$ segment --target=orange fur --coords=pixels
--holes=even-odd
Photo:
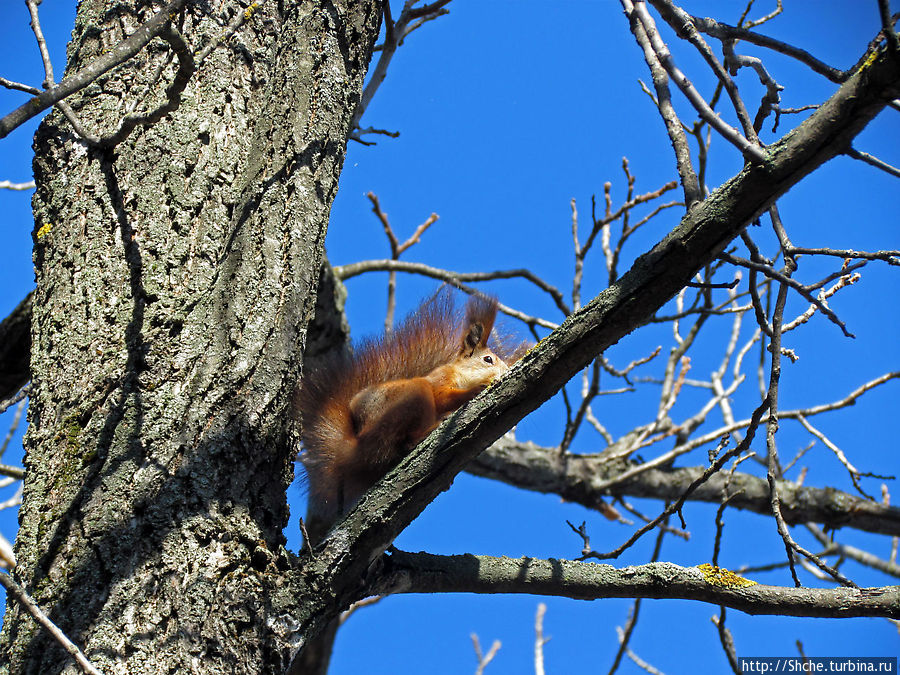
[[[503,374],[521,354],[521,347],[512,348],[491,336],[497,309],[497,300],[476,296],[467,299],[464,318],[455,308],[452,293],[443,290],[424,303],[390,334],[361,342],[352,353],[345,351],[326,357],[305,373],[295,399],[295,409],[301,420],[304,451],[300,457],[307,471],[311,494],[327,520],[333,520],[356,500],[444,419],[483,390],[496,377]]]

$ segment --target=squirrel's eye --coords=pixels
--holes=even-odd
[[[488,355],[489,356],[484,356],[483,359],[486,363],[491,364],[493,364],[493,359],[492,357]]]

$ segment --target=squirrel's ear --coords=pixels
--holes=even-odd
[[[496,316],[498,304],[495,298],[478,294],[473,296],[467,301],[466,312],[467,333],[463,343],[463,349],[470,348],[469,356],[478,347],[486,347]]]
[[[480,323],[474,323],[470,324],[463,341],[461,348],[461,352],[470,357],[481,343],[482,337],[484,334],[484,326]]]

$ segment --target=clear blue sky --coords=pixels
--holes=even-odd
[[[623,200],[622,157],[628,156],[638,192],[653,190],[675,177],[670,146],[656,111],[637,83],[650,77],[617,1],[453,1],[450,15],[424,26],[400,50],[362,125],[401,131],[399,139],[381,139],[375,147],[350,146],[326,244],[333,264],[388,256],[388,246],[364,193],[375,191],[402,240],[433,211],[441,219],[404,258],[462,272],[527,267],[564,290],[569,287],[573,267],[569,200],[576,198],[585,233],[593,194],[602,202],[602,184],[612,181],[614,204]],[[547,601],[545,660],[549,673],[606,672],[616,648],[615,628],[626,622],[630,600],[583,602],[530,596],[397,596],[356,614],[341,630],[332,673],[474,672],[475,662],[468,634],[477,633],[485,650],[495,638],[504,644],[486,673],[530,673],[536,604]],[[400,549],[573,559],[582,546],[564,522],[587,520],[595,549],[615,548],[632,530],[561,501],[463,475],[396,541]],[[844,396],[859,384],[900,366],[897,271],[876,262],[863,269],[863,280],[831,302],[858,338],[850,341],[819,315],[787,340],[802,358],[785,366],[782,408],[821,404]],[[897,248],[898,180],[843,157],[822,168],[782,199],[781,212],[795,244],[861,249]],[[794,655],[798,639],[809,656],[898,654],[898,630],[884,619],[814,620],[747,616],[731,610],[728,617],[739,655]],[[727,666],[710,619],[719,609],[698,603],[645,601],[632,649],[663,672],[726,672]],[[832,65],[846,69],[855,62],[879,27],[875,0],[786,0],[786,12],[762,31],[801,46]],[[818,423],[862,471],[898,474],[896,432],[883,422],[897,414],[898,385],[893,381],[850,410]],[[0,315],[5,316],[32,286],[30,193],[0,192],[5,259],[0,269]],[[777,561],[781,550],[772,520],[729,510],[721,563],[728,567]],[[42,74],[23,2],[5,7],[0,76],[39,86]],[[785,107],[822,101],[836,86],[788,60],[742,45],[745,53],[760,55],[781,85]],[[372,275],[350,280],[348,312],[355,337],[379,330],[383,317],[386,276]],[[692,540],[667,539],[661,558],[687,566],[709,561],[714,507],[692,506],[685,511]],[[606,397],[594,410],[615,437],[652,417],[653,395]],[[29,181],[33,122],[0,142],[0,180]],[[860,136],[857,147],[900,165],[900,120],[888,110]],[[74,14],[72,3],[58,1],[41,5],[41,16],[59,75]],[[505,303],[556,322],[561,319],[549,302],[523,282],[509,281],[487,287]],[[556,400],[518,426],[519,439],[557,445],[562,432],[561,404]],[[819,442],[806,457],[808,485],[853,489],[835,458]],[[635,332],[607,353],[619,366],[671,341],[671,329],[649,327]],[[711,189],[740,169],[740,156],[716,138],[707,182]],[[664,235],[679,219],[675,208],[653,221],[624,251],[627,262]],[[690,12],[735,23],[743,5],[735,2],[684,2]],[[401,275],[398,294],[402,314],[434,288],[434,282]],[[678,46],[674,56],[704,93],[712,88],[696,56]],[[839,538],[887,558],[891,542],[884,537],[841,532]],[[606,286],[600,252],[588,262],[583,295],[587,300]],[[810,440],[786,422],[779,443],[788,457]],[[618,566],[646,562],[652,546],[651,535],[614,563]],[[865,586],[897,582],[849,563],[844,570]],[[762,94],[753,74],[738,79],[751,107]],[[574,449],[589,453],[603,448],[598,436],[580,433]],[[737,417],[749,416],[756,386],[734,399]],[[691,364],[698,378],[716,367],[700,350]],[[753,577],[764,583],[791,585],[789,574],[783,570]],[[14,108],[25,96],[0,90],[0,114]],[[11,511],[0,513],[0,531],[11,538],[16,526]],[[828,267],[806,262],[798,274],[806,282]],[[721,347],[722,332],[713,332],[704,346],[713,357]],[[764,141],[772,141],[797,122],[787,117],[776,135],[767,123]],[[295,516],[302,511],[303,494],[295,487],[289,496]],[[705,463],[704,449],[680,460],[685,466]],[[659,502],[636,500],[643,512],[656,515]],[[299,545],[294,516],[287,533],[292,549]],[[674,97],[687,122],[692,119],[677,92]],[[879,481],[864,482],[869,492],[880,494]],[[803,311],[805,303],[794,300],[787,313]],[[21,448],[13,448],[4,461],[16,462]],[[775,4],[760,1],[757,16]],[[627,662],[619,672],[640,672]],[[692,414],[688,396],[681,415]],[[798,531],[802,543],[818,548]]]

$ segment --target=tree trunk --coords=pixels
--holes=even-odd
[[[43,122],[35,139],[35,269],[31,399],[21,528],[16,542],[17,576],[52,619],[104,673],[282,673],[298,640],[290,599],[274,588],[291,561],[282,546],[294,452],[284,420],[313,306],[328,213],[337,188],[350,123],[379,26],[379,2],[262,3],[236,35],[214,50],[193,76],[176,111],[109,150],[88,147],[56,111]],[[133,103],[138,111],[159,106],[175,66],[155,71],[170,55],[160,41],[90,86],[70,103],[94,134],[109,134]],[[72,73],[121,40],[151,15],[141,3],[81,0],[67,70]],[[11,672],[46,674],[75,668],[68,655],[15,603],[8,604],[0,647]],[[234,3],[193,4],[173,21],[194,51],[221,35]]]

